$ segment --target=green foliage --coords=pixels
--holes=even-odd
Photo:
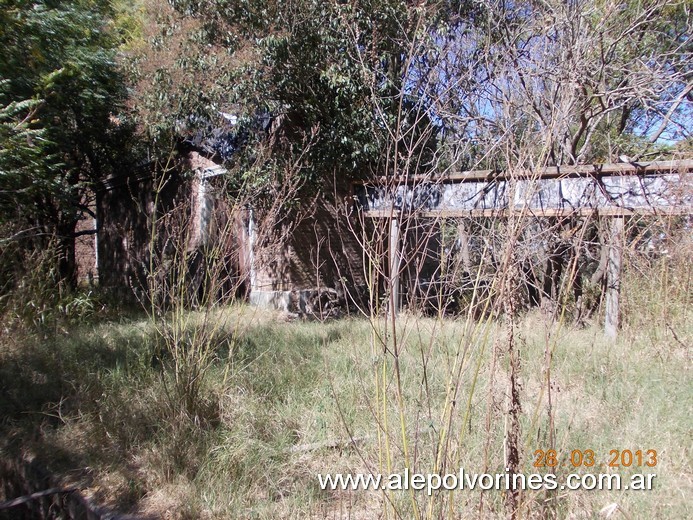
[[[142,130],[154,145],[154,155],[166,155],[180,137],[221,124],[220,111],[233,113],[240,119],[236,129],[245,147],[234,158],[240,180],[247,185],[267,186],[272,178],[284,183],[286,176],[297,176],[310,188],[319,188],[326,178],[348,179],[387,171],[387,161],[383,161],[393,125],[401,122],[404,134],[417,125],[430,132],[431,119],[420,117],[422,95],[404,86],[411,72],[405,59],[412,39],[421,37],[422,28],[435,24],[453,8],[447,5],[418,11],[399,1],[376,1],[357,6],[348,3],[303,1],[289,4],[270,4],[252,1],[240,3],[214,2],[171,2],[175,12],[158,3],[148,11],[155,30],[148,35],[148,43],[134,55],[130,68],[135,86],[135,108]],[[435,130],[419,147],[436,147]]]
[[[0,150],[0,179],[3,191],[0,197],[0,222],[8,222],[10,214],[14,216],[17,202],[35,195],[37,185],[27,182],[33,172],[44,167],[45,149],[47,145],[45,137],[45,130],[41,128],[35,128],[33,124],[34,116],[42,103],[39,99],[27,99],[0,104],[0,142],[2,146]],[[0,82],[0,95],[4,97],[10,80],[5,79]]]
[[[25,232],[23,238],[30,238],[35,248],[54,236],[61,241],[60,273],[68,279],[74,276],[73,248],[75,223],[87,209],[86,190],[99,180],[121,169],[129,136],[128,125],[119,115],[125,92],[115,61],[118,41],[112,33],[110,23],[110,3],[85,1],[71,2],[1,0],[0,5],[0,44],[3,49],[0,64],[0,222],[11,222]]]

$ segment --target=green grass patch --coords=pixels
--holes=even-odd
[[[407,518],[416,510],[431,517],[490,518],[503,516],[503,496],[498,492],[458,491],[427,494],[359,492],[329,492],[318,489],[317,472],[403,472],[406,449],[411,472],[503,471],[507,365],[502,355],[506,328],[497,322],[478,323],[403,315],[396,330],[397,352],[391,337],[379,344],[373,330],[384,337],[383,323],[354,318],[329,322],[284,322],[279,315],[240,306],[218,311],[225,322],[212,365],[200,394],[202,415],[192,419],[173,404],[171,359],[157,355],[157,333],[145,319],[78,326],[48,338],[28,335],[3,342],[0,367],[3,456],[14,457],[28,450],[39,455],[51,470],[81,482],[101,500],[122,509],[157,514],[168,511],[172,518],[372,518],[389,509]],[[654,491],[528,491],[521,497],[526,517],[597,517],[601,509],[615,502],[632,518],[682,518],[689,516],[691,407],[690,354],[680,343],[691,342],[691,326],[677,325],[675,341],[669,329],[653,323],[646,331],[629,327],[618,341],[606,341],[597,324],[582,329],[560,327],[538,312],[524,316],[515,327],[521,359],[523,471],[534,472],[534,451],[554,447],[565,462],[571,451],[593,449],[602,465],[612,449],[657,449],[659,460]],[[553,354],[547,381],[546,351]],[[356,448],[347,442],[350,436],[359,438]]]

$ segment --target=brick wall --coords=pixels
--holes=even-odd
[[[296,212],[262,236],[271,238],[257,242],[254,253],[255,289],[261,291],[294,291],[326,287],[341,289],[343,284],[361,291],[365,283],[360,245],[354,236],[345,211],[352,202],[349,187],[343,187],[337,195],[321,196],[314,200],[311,207],[302,209],[300,218]],[[146,287],[151,233],[151,218],[154,208],[155,189],[153,176],[140,174],[115,179],[98,192],[97,207],[100,229],[98,241],[98,273],[92,273],[102,286],[125,297]],[[185,208],[178,216],[187,220],[187,224],[171,225],[157,236],[156,250],[164,250],[172,232],[187,233],[189,251],[211,244],[228,257],[230,289],[237,294],[247,294],[251,273],[250,264],[249,213],[247,209],[228,206],[223,196],[215,196],[223,187],[223,176],[207,179],[203,190],[198,177],[171,172],[159,195],[157,214],[161,215],[175,208]],[[194,152],[189,154],[182,170],[200,172],[217,166],[214,162]],[[80,251],[86,277],[90,266],[94,267],[96,254],[93,237],[86,237]],[[290,235],[283,234],[287,222],[292,222]]]
[[[100,227],[98,243],[99,281],[101,286],[114,293],[126,297],[133,297],[133,291],[143,290],[147,285],[147,273],[149,269],[149,251],[152,232],[151,219],[154,214],[155,200],[157,205],[157,215],[161,216],[182,205],[189,197],[189,183],[178,173],[174,171],[168,174],[164,182],[147,175],[125,177],[116,179],[97,194],[97,204]],[[155,249],[159,250],[164,247],[167,237],[165,233],[156,233]]]
[[[353,294],[362,293],[365,285],[361,247],[355,235],[359,233],[358,229],[354,229],[355,221],[347,219],[347,210],[352,203],[349,190],[345,189],[335,194],[317,197],[309,208],[303,208],[304,216],[295,215],[285,219],[290,222],[299,221],[293,228],[291,234],[283,240],[275,242],[269,239],[265,245],[259,244],[256,253],[256,289],[262,291],[296,291],[319,288],[332,288],[340,290],[345,286]],[[276,234],[281,237],[284,233],[279,228]]]

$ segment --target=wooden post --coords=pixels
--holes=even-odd
[[[255,255],[256,229],[254,218],[253,209],[250,207],[248,215],[248,256],[249,278],[250,285],[249,292],[252,295],[257,289],[257,275],[255,265]]]
[[[389,245],[390,267],[390,279],[391,299],[390,301],[393,307],[391,313],[397,314],[399,310],[400,275],[399,271],[400,267],[399,234],[399,224],[396,218],[392,218],[390,222],[390,241]]]
[[[608,338],[616,338],[618,333],[619,323],[619,300],[620,292],[622,235],[624,226],[624,221],[623,217],[614,217],[611,223],[608,260],[607,269],[607,277],[605,323],[605,333]]]
[[[471,273],[472,269],[471,258],[469,246],[469,233],[464,223],[459,221],[457,229],[457,236],[459,243],[459,249],[461,257],[462,264],[464,269],[466,273]]]

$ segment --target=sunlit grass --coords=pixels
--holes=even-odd
[[[384,497],[374,492],[337,493],[318,490],[316,473],[380,471],[376,398],[373,373],[383,360],[370,346],[371,323],[361,318],[329,322],[285,322],[280,315],[241,307],[224,310],[226,323],[236,334],[222,345],[203,393],[209,415],[203,426],[192,424],[167,404],[170,382],[166,367],[152,358],[153,332],[145,320],[81,327],[59,337],[56,342],[28,341],[22,348],[5,346],[2,366],[3,392],[2,411],[7,451],[30,444],[59,472],[93,469],[89,485],[103,501],[151,512],[164,508],[181,518],[374,517],[382,510]],[[572,450],[593,449],[603,464],[612,449],[656,449],[659,455],[655,491],[611,491],[527,492],[523,498],[526,514],[590,515],[615,502],[633,518],[681,518],[689,515],[691,394],[689,353],[657,323],[644,330],[627,329],[618,341],[605,341],[597,323],[583,329],[557,326],[538,312],[522,318],[517,333],[521,352],[524,454],[523,471],[532,473],[535,449],[549,449],[547,400],[543,376],[546,345],[552,346],[551,391],[557,452],[565,459]],[[452,419],[445,471],[456,471],[455,463],[470,472],[503,471],[503,407],[505,390],[502,365],[489,387],[489,365],[495,339],[503,327],[495,321],[485,324],[488,335],[469,332],[476,324],[403,315],[400,324],[404,342],[399,359],[404,389],[407,434],[414,472],[432,472],[445,416],[443,406],[452,368],[459,355],[466,356]],[[464,490],[436,497],[416,496],[421,512],[429,509],[434,516],[476,517],[481,494]],[[483,518],[502,515],[500,492],[485,493]],[[412,511],[407,492],[389,497],[405,517]],[[394,471],[404,470],[399,438],[392,437]],[[677,328],[678,340],[691,341],[691,326]],[[397,411],[394,401],[387,403],[388,420],[395,424]],[[496,407],[487,418],[488,392],[495,393]],[[349,435],[360,439],[356,449],[348,444]],[[665,339],[652,345],[653,333]],[[484,450],[488,446],[488,462],[484,466]]]

